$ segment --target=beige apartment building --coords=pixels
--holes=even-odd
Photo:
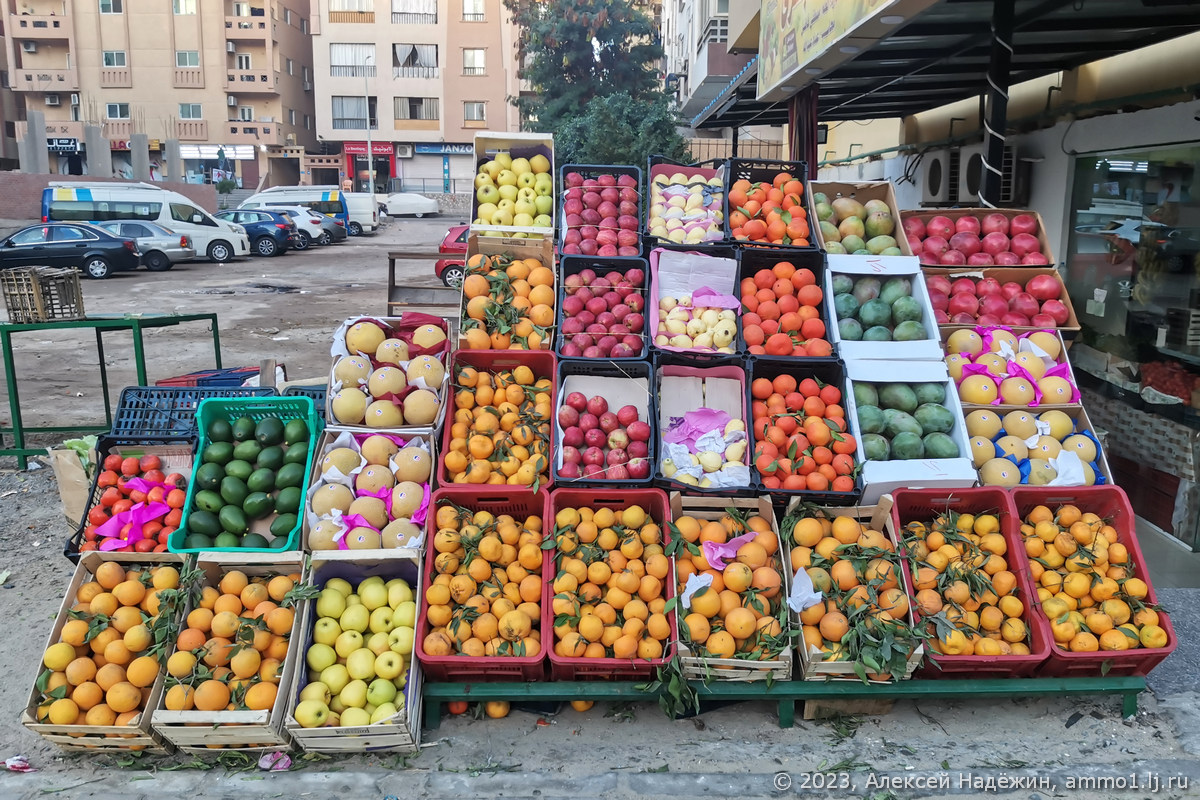
[[[367,140],[368,118],[377,190],[404,190],[433,193],[472,191],[474,134],[479,130],[518,131],[519,114],[506,98],[518,95],[517,32],[501,0],[312,0],[312,29],[318,149],[323,155],[306,158],[305,183],[340,184],[349,177],[359,191],[368,188]]]
[[[150,139],[152,175],[161,180],[161,142],[179,139],[185,175],[188,182],[209,182],[230,172],[244,188],[298,183],[303,150],[316,144],[309,0],[0,0],[5,15],[7,80],[17,99],[17,113],[44,112],[52,173],[86,174],[87,158],[83,125],[100,124],[111,149],[114,175],[130,175],[129,141],[132,134],[143,133]],[[25,123],[17,122],[14,133],[23,137]]]
[[[4,65],[0,63],[0,170],[10,170],[18,167],[18,150],[16,140],[16,128],[17,114],[14,93],[9,89],[8,72]],[[7,38],[7,17],[0,14],[0,50],[5,49]]]

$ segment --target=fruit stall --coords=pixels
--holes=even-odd
[[[412,313],[332,321],[327,386],[299,396],[260,390],[129,387],[122,396],[81,525],[64,550],[78,565],[32,687],[23,724],[63,746],[196,750],[415,751],[422,730],[478,701],[489,718],[526,702],[656,700],[671,716],[697,713],[708,701],[773,700],[783,727],[831,702],[927,697],[1118,694],[1131,715],[1147,674],[1176,648],[1176,634],[1150,583],[1128,497],[1117,483],[1103,432],[1085,408],[1069,350],[1080,328],[1035,211],[899,211],[890,184],[808,184],[803,162],[556,166],[551,136],[479,134],[476,206],[457,320]]]

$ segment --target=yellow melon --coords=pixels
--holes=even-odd
[[[436,419],[438,408],[438,398],[434,392],[427,390],[418,390],[406,396],[404,400],[404,415],[410,425],[429,425]]]
[[[995,381],[991,377],[981,374],[966,376],[958,386],[960,396],[963,402],[975,405],[986,405],[991,403],[998,397],[998,387]]]
[[[393,460],[395,464],[395,476],[398,481],[409,481],[420,483],[428,481],[431,473],[432,463],[429,452],[419,447],[410,445],[396,452]]]
[[[994,458],[983,465],[980,469],[980,477],[983,485],[1002,486],[1017,486],[1020,482],[1020,474],[1016,464],[1004,458]]]
[[[382,329],[374,323],[366,321],[362,321],[354,324],[347,330],[345,338],[347,348],[351,353],[368,354],[374,354],[386,338]]]
[[[400,408],[390,400],[376,400],[367,407],[364,420],[364,424],[372,428],[387,429],[396,428],[404,424],[405,418]]]
[[[396,339],[387,339],[379,345],[375,353],[375,362],[399,365],[409,360],[409,352],[407,343],[402,340]]]
[[[331,409],[336,421],[345,424],[357,425],[363,422],[369,402],[368,395],[356,388],[344,388],[335,395],[331,402]]]
[[[990,440],[996,436],[1003,427],[1002,419],[996,412],[986,409],[977,409],[968,414],[965,421],[968,434],[972,436],[980,436]]]

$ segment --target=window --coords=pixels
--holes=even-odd
[[[485,66],[485,50],[481,48],[468,48],[463,50],[463,75],[484,75],[486,71]]]
[[[435,97],[395,97],[394,102],[394,120],[439,120],[439,99]]]
[[[179,15],[195,15],[197,12],[197,0],[174,0],[173,5],[174,14]]]
[[[123,0],[99,0],[99,5],[100,13],[105,14],[118,14],[123,13]]]
[[[143,237],[149,237],[153,235],[152,231],[144,225],[133,223],[124,223],[120,225],[121,235],[134,238]]]
[[[235,61],[236,69],[245,71],[252,69],[252,62],[251,55],[247,53],[237,53]]]
[[[342,11],[363,12],[374,11],[374,0],[330,0],[330,5],[329,10],[332,12]]]
[[[393,44],[393,77],[410,77],[433,78],[438,77],[438,58],[437,45],[431,44]]]
[[[310,83],[310,74],[308,66],[302,66],[302,80],[306,83]]]
[[[169,205],[171,216],[174,221],[187,223],[196,223],[215,227],[215,223],[206,215],[198,209],[188,204],[180,203],[170,203]],[[196,215],[200,217],[200,220],[195,220]]]
[[[462,15],[463,21],[485,21],[486,17],[485,10],[485,0],[463,0],[462,7]]]
[[[145,203],[94,201],[53,201],[50,206],[49,219],[56,220],[93,221],[135,219],[156,221],[161,211],[161,203]]]
[[[437,9],[437,0],[392,0],[392,24],[436,24],[438,20]]]
[[[372,77],[376,75],[375,44],[330,43],[330,77]]]
[[[311,125],[312,123],[311,116],[306,113],[303,117],[304,128],[307,130],[311,130]]]
[[[296,124],[296,113],[294,109],[288,109],[288,121],[290,125],[295,126]]]
[[[481,101],[469,101],[464,103],[464,120],[474,122],[486,122],[486,104]]]
[[[47,227],[37,227],[22,231],[12,236],[10,240],[14,245],[27,245],[40,244],[50,240],[50,235],[53,228]]]
[[[180,68],[195,68],[200,66],[199,61],[199,52],[194,50],[188,50],[186,51],[176,51],[176,66]]]
[[[104,67],[117,68],[127,67],[126,55],[126,51],[102,51],[102,63]]]
[[[65,242],[95,240],[99,238],[93,233],[84,229],[71,226],[60,226],[52,229],[52,240],[58,242]]]
[[[294,61],[288,57],[285,61],[286,71],[288,75],[294,75]]]
[[[300,23],[300,29],[303,34],[308,34],[309,31],[308,26],[308,22],[306,18],[301,18]]]
[[[115,120],[129,119],[129,103],[108,103],[106,106],[106,119]]]
[[[254,108],[249,106],[242,106],[238,108],[238,119],[242,121],[253,121],[255,117]]]
[[[186,119],[195,120],[202,119],[202,105],[199,103],[181,103],[179,106],[179,115],[180,119]]]
[[[355,129],[362,130],[366,129],[366,121],[369,113],[371,128],[376,128],[378,124],[376,116],[375,97],[368,98],[361,96],[332,96],[332,105],[333,129]]]
[[[286,25],[291,25],[292,21],[292,13],[290,9],[284,8],[284,21]]]

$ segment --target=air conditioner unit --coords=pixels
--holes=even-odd
[[[230,107],[236,107],[238,104],[237,98],[234,96],[227,96],[227,105]]]
[[[237,51],[236,44],[233,42],[227,42],[226,48],[228,53],[236,53]]]
[[[60,96],[57,94],[47,94],[45,97],[45,106],[60,106]]]
[[[961,204],[978,204],[983,185],[985,143],[959,148],[959,167],[955,184],[956,193],[952,194],[951,201]],[[1001,192],[997,202],[999,206],[1011,205],[1015,197],[1016,171],[1016,148],[1012,145],[1005,145],[1001,166]]]
[[[395,144],[395,157],[402,158],[409,158],[413,157],[414,149],[412,144]]]
[[[72,93],[70,96],[71,105],[76,106],[80,105],[80,97],[78,93]]]
[[[313,84],[307,81],[303,83],[303,91],[313,91]]]
[[[37,52],[37,43],[33,41],[22,41],[22,51],[28,53],[33,53]]]
[[[948,204],[950,196],[950,188],[953,182],[950,163],[950,150],[938,150],[924,153],[920,164],[921,176],[922,204],[935,206]]]
[[[293,132],[293,134],[287,134],[285,138],[286,144],[289,146],[296,146],[296,136]]]

